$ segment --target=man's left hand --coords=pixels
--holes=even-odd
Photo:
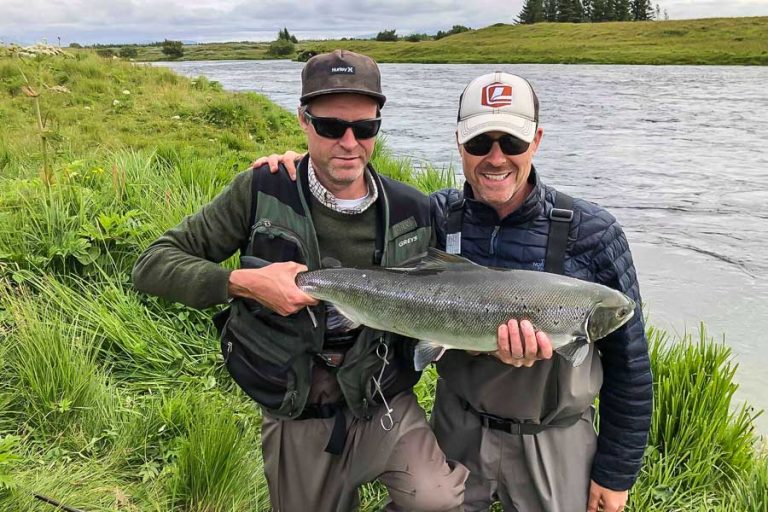
[[[628,499],[628,490],[622,491],[615,491],[601,486],[592,480],[590,486],[589,498],[587,512],[622,512]]]
[[[501,361],[514,367],[531,366],[538,360],[552,358],[552,352],[551,340],[545,333],[540,331],[536,332],[532,324],[527,319],[520,322],[512,318],[505,324],[498,326],[497,334],[498,350],[493,355]]]

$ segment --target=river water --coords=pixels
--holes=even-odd
[[[382,64],[381,69],[386,102],[382,131],[395,155],[410,157],[417,166],[425,162],[461,173],[454,137],[458,96],[466,84],[477,75],[497,70],[521,74],[533,83],[541,102],[540,120],[545,135],[534,161],[543,180],[568,193],[600,204],[609,209],[624,226],[635,259],[648,321],[674,334],[692,333],[696,336],[703,321],[708,334],[729,344],[739,365],[737,398],[768,411],[768,202],[768,92],[768,68],[745,67],[560,65],[454,65]],[[300,63],[285,61],[228,61],[163,63],[186,76],[204,75],[223,84],[227,90],[260,92],[287,109],[295,110],[300,94]],[[760,431],[768,434],[768,412],[757,421]]]

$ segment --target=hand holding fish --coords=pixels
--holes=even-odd
[[[536,361],[551,358],[553,353],[550,339],[544,332],[536,331],[530,321],[526,320],[519,322],[515,319],[511,319],[505,324],[499,325],[497,334],[498,350],[492,354],[503,363],[516,367],[531,367]]]
[[[306,266],[293,262],[281,262],[273,263],[262,268],[254,269],[250,268],[234,270],[230,275],[228,290],[230,296],[242,297],[254,300],[271,309],[281,315],[286,316],[297,312],[308,305],[316,305],[318,301],[306,294],[296,286],[296,275],[307,270]]]
[[[302,158],[303,158],[304,154],[289,150],[282,154],[271,154],[265,157],[261,157],[251,163],[251,168],[256,168],[268,164],[270,172],[273,174],[277,173],[279,169],[279,164],[282,163],[291,180],[295,181],[297,172],[296,167],[296,162]]]

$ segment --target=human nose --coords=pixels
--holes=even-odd
[[[347,149],[351,149],[357,146],[358,142],[354,135],[351,127],[348,127],[341,138],[339,139],[339,143],[343,148]]]
[[[486,158],[486,159],[491,165],[498,166],[503,166],[506,162],[506,158],[505,154],[501,151],[500,145],[498,141],[494,141],[490,151]]]

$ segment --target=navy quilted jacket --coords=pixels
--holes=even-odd
[[[630,322],[601,341],[599,346],[603,368],[603,384],[600,391],[600,412],[598,446],[592,469],[592,480],[603,486],[617,491],[631,488],[639,472],[650,426],[652,409],[652,378],[643,321],[638,283],[629,247],[621,227],[614,217],[600,206],[574,198],[574,216],[571,224],[565,264],[565,275],[603,284],[623,292],[635,300],[638,308]],[[533,169],[530,180],[534,185],[533,191],[520,208],[505,218],[500,220],[494,209],[473,199],[471,188],[464,184],[465,203],[462,230],[461,255],[479,264],[502,268],[543,270],[550,222],[548,216],[555,200],[555,189],[542,184]],[[448,203],[459,195],[456,190],[443,190],[431,196],[438,248],[445,249]]]

